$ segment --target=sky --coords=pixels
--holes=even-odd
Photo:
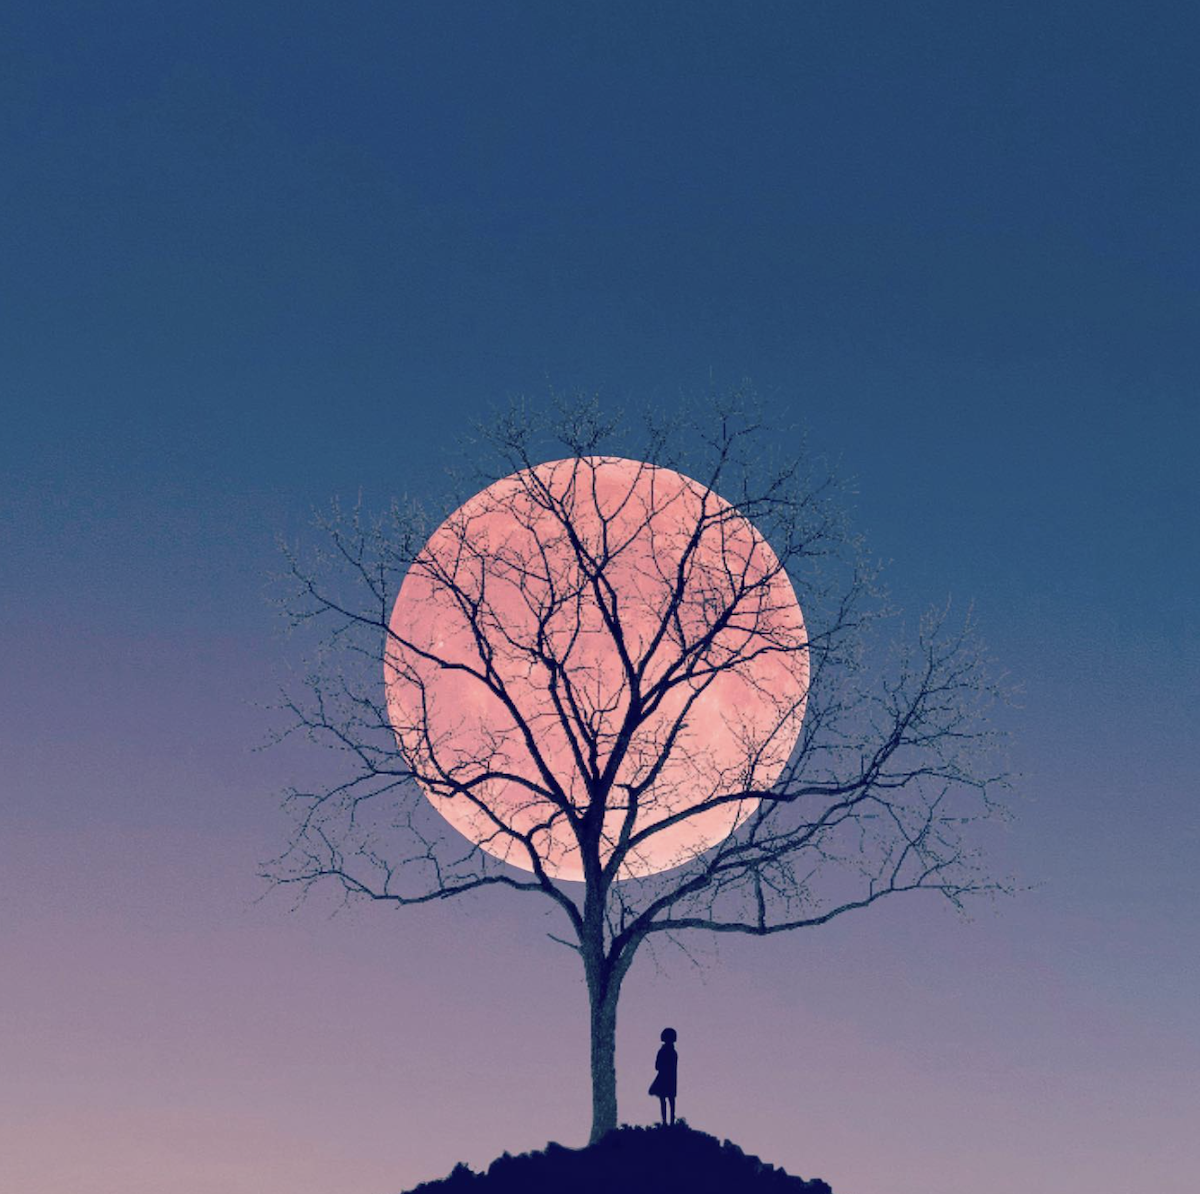
[[[404,911],[265,895],[258,869],[287,840],[277,792],[321,761],[299,749],[256,750],[277,722],[264,706],[304,664],[267,599],[279,535],[296,538],[331,497],[437,496],[470,420],[517,395],[580,387],[627,411],[750,377],[773,410],[853,481],[851,511],[909,616],[947,599],[973,608],[992,653],[1022,689],[996,723],[1009,734],[1015,820],[991,856],[1026,889],[963,920],[934,898],[897,899],[814,931],[640,957],[625,985],[617,1036],[621,1120],[648,1123],[658,1110],[645,1095],[662,1024],[679,1030],[680,1115],[840,1194],[1002,1194],[1016,1183],[1053,1194],[1190,1193],[1200,1184],[1200,929],[1194,880],[1200,837],[1197,511],[1200,104],[1194,62],[1200,22],[1191,3],[576,3],[16,3],[0,14],[0,928],[0,1187],[26,1194],[390,1194],[500,1154],[587,1138],[586,995],[574,958],[547,937],[554,924],[517,894]]]

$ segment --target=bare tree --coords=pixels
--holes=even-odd
[[[616,1125],[615,1028],[621,985],[643,942],[692,930],[762,936],[816,926],[900,892],[935,891],[960,909],[969,896],[1001,890],[968,842],[970,824],[1001,811],[991,794],[1002,778],[988,774],[986,708],[995,693],[968,625],[951,632],[944,617],[926,617],[910,647],[872,664],[880,601],[860,544],[846,528],[836,487],[775,452],[771,434],[736,399],[716,404],[698,430],[647,425],[633,460],[612,451],[623,430],[583,401],[543,423],[516,408],[483,434],[500,476],[435,527],[417,505],[396,503],[378,519],[337,509],[320,520],[323,546],[312,560],[289,550],[290,621],[324,625],[323,648],[300,694],[285,696],[289,726],[343,753],[350,766],[338,783],[287,792],[295,829],[289,848],[268,870],[276,884],[339,884],[347,896],[409,906],[497,886],[544,897],[562,914],[561,941],[582,960],[590,1011],[593,1141]]]

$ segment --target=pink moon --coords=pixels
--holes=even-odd
[[[529,835],[542,866],[552,878],[579,882],[584,876],[574,832],[543,791],[547,770],[575,809],[587,807],[586,772],[609,760],[631,698],[627,664],[580,562],[580,550],[604,562],[602,575],[616,603],[625,659],[643,665],[641,693],[672,677],[682,651],[714,627],[713,619],[732,605],[733,613],[706,645],[699,673],[674,685],[635,731],[616,774],[604,820],[602,859],[610,855],[626,815],[628,787],[653,779],[638,801],[634,834],[721,794],[770,789],[786,764],[800,731],[810,676],[804,622],[790,581],[763,535],[727,502],[680,472],[623,458],[587,457],[549,462],[499,480],[468,500],[434,531],[405,576],[390,617],[384,665],[388,716],[400,747],[432,805],[462,836],[508,864],[533,871],[527,848],[502,828]],[[618,878],[644,877],[685,864],[724,840],[759,804],[750,796],[706,809],[649,835],[623,862]],[[551,667],[559,667],[558,695],[569,681],[576,704],[566,717],[555,706]],[[479,677],[486,660],[512,707]],[[660,771],[652,771],[675,725],[678,734]],[[673,590],[682,594],[657,644]],[[580,749],[583,727],[591,737],[594,760]],[[715,674],[685,712],[686,702],[715,668]],[[703,524],[690,553],[686,545]]]

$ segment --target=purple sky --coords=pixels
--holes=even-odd
[[[585,988],[540,902],[504,894],[413,912],[262,896],[257,866],[286,840],[274,792],[323,760],[297,747],[255,753],[275,720],[260,706],[302,661],[264,598],[278,532],[294,536],[332,496],[436,495],[464,420],[513,393],[580,384],[628,407],[745,374],[858,484],[853,513],[913,617],[932,601],[974,602],[985,638],[1025,692],[1002,716],[1019,782],[1014,826],[988,842],[995,868],[1036,887],[960,922],[933,897],[898,900],[807,934],[697,946],[698,968],[680,954],[640,955],[623,994],[617,1047],[622,1120],[645,1123],[659,1029],[679,1029],[680,1111],[691,1123],[844,1194],[1094,1194],[1140,1188],[1187,1194],[1200,1187],[1200,984],[1197,586],[1197,111],[1191,6],[1013,5],[991,14],[948,2],[923,5],[528,5],[484,15],[478,5],[206,5],[12,6],[4,18],[3,221],[0,478],[0,1188],[28,1194],[391,1194],[466,1162],[587,1137]]]

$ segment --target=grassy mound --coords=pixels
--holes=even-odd
[[[622,1126],[587,1148],[571,1149],[552,1142],[541,1152],[512,1156],[506,1153],[492,1162],[486,1173],[476,1173],[460,1163],[447,1178],[418,1185],[408,1194],[832,1194],[829,1185],[818,1179],[806,1181],[745,1153],[730,1141],[719,1142],[715,1137],[690,1129],[681,1121],[671,1128]]]

